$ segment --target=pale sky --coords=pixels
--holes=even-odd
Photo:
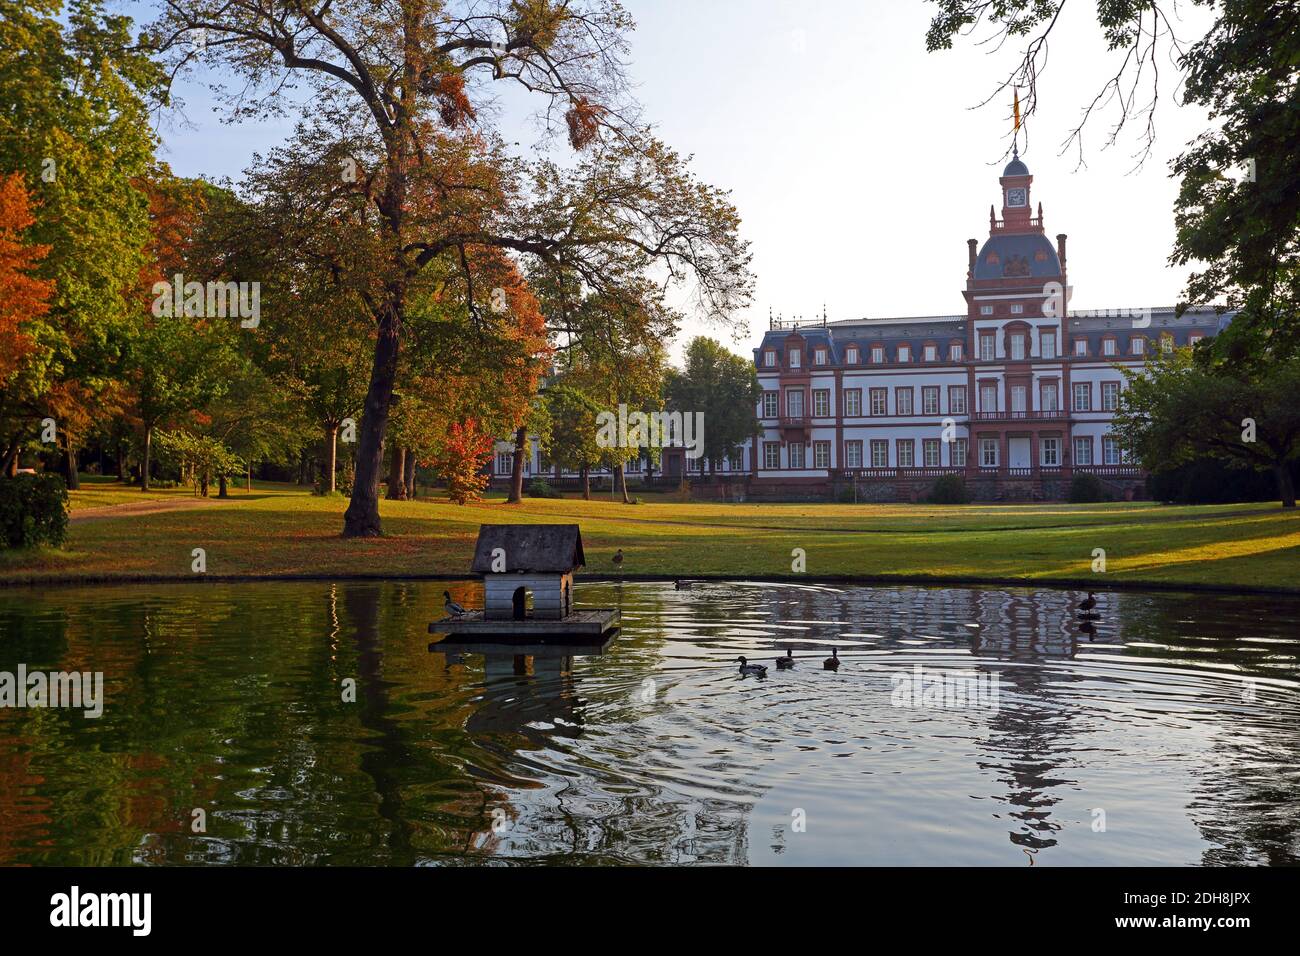
[[[734,349],[748,351],[767,329],[768,309],[787,315],[819,316],[824,302],[829,319],[961,313],[968,238],[986,238],[989,204],[1001,205],[998,184],[1010,123],[1010,102],[975,107],[1011,67],[1019,47],[990,54],[969,39],[951,51],[926,54],[923,41],[932,6],[918,0],[624,0],[639,26],[631,41],[631,74],[646,117],[670,146],[695,158],[693,167],[704,180],[731,191],[754,251],[757,297]],[[1069,234],[1068,263],[1076,309],[1173,304],[1181,294],[1187,270],[1168,267],[1176,186],[1167,164],[1207,124],[1204,115],[1173,100],[1174,68],[1164,59],[1156,147],[1142,169],[1131,173],[1139,140],[1127,130],[1116,147],[1101,149],[1114,113],[1095,115],[1086,134],[1086,168],[1076,168],[1076,154],[1057,155],[1071,126],[1119,61],[1105,50],[1090,4],[1071,3],[1055,30],[1028,149],[1020,153],[1034,177],[1033,202],[1043,204],[1048,235]],[[290,124],[220,125],[201,86],[182,90],[194,128],[163,128],[163,156],[179,175],[238,178],[256,150],[264,152],[282,139]],[[1198,39],[1207,20],[1202,10],[1184,9],[1183,39]],[[503,127],[525,141],[530,135],[513,112],[513,98],[503,106]],[[683,329],[675,353],[690,335],[704,332],[728,340],[721,330],[692,321]],[[147,20],[150,3],[125,3],[122,10]]]

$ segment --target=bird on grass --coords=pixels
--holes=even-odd
[[[766,676],[767,668],[765,665],[753,664],[749,664],[743,655],[735,660],[740,663],[739,672],[743,675],[750,675],[762,677]]]
[[[776,658],[776,665],[778,670],[792,669],[795,664],[791,649],[787,646],[785,656]]]
[[[840,665],[840,660],[838,657],[838,649],[833,647],[831,657],[824,660],[823,667],[826,670],[837,671]]]
[[[449,591],[444,591],[444,609],[451,617],[461,617],[466,613],[466,609],[458,603],[452,600]]]
[[[1088,594],[1088,598],[1081,602],[1079,606],[1079,610],[1084,611],[1092,611],[1097,605],[1097,601],[1095,592],[1089,590]]]
[[[621,572],[624,557],[621,547],[616,553],[612,559],[616,569]]]

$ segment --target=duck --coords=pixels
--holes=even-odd
[[[762,677],[766,676],[767,668],[765,665],[753,664],[749,664],[743,655],[735,660],[740,663],[739,672],[743,675],[750,675]]]
[[[787,646],[785,656],[776,658],[776,665],[778,670],[791,669],[796,665],[791,650]]]
[[[444,591],[444,609],[451,617],[461,617],[466,613],[466,609],[458,603],[452,600],[449,591]]]
[[[1097,605],[1097,601],[1095,592],[1089,590],[1088,594],[1088,598],[1081,602],[1079,606],[1079,610],[1084,611],[1092,611]]]
[[[691,582],[678,579],[674,581],[674,586],[675,590],[688,590],[692,587]]]
[[[840,660],[838,657],[838,648],[832,647],[832,656],[824,660],[823,667],[826,670],[837,671],[840,665]]]
[[[620,547],[612,559],[616,569],[621,570],[624,559],[623,550]]]

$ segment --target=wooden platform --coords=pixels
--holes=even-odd
[[[574,611],[565,619],[551,620],[529,618],[484,620],[482,611],[470,611],[462,616],[444,618],[429,625],[429,633],[444,633],[459,639],[474,638],[492,638],[494,642],[506,644],[556,643],[589,643],[596,641],[619,625],[620,613],[616,608],[587,608]]]
[[[443,653],[449,655],[476,654],[493,655],[526,655],[541,658],[596,656],[603,655],[612,643],[617,630],[610,630],[602,635],[574,642],[572,638],[560,638],[542,643],[503,640],[485,637],[466,640],[453,636],[428,644],[428,650],[432,653]]]

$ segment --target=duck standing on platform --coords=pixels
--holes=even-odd
[[[451,598],[449,591],[444,591],[444,609],[451,617],[461,617],[466,613],[466,609]]]
[[[766,676],[767,671],[767,667],[763,665],[753,664],[749,664],[743,655],[735,660],[740,663],[739,672],[743,675],[749,675],[761,677]]]
[[[831,657],[824,660],[823,667],[826,670],[837,671],[840,665],[840,660],[838,657],[838,649],[833,647]]]
[[[795,664],[791,649],[787,646],[785,656],[776,658],[776,665],[778,670],[792,669]]]
[[[1085,612],[1092,611],[1097,605],[1098,601],[1097,601],[1095,592],[1089,590],[1087,599],[1081,602],[1079,606],[1079,610]]]

